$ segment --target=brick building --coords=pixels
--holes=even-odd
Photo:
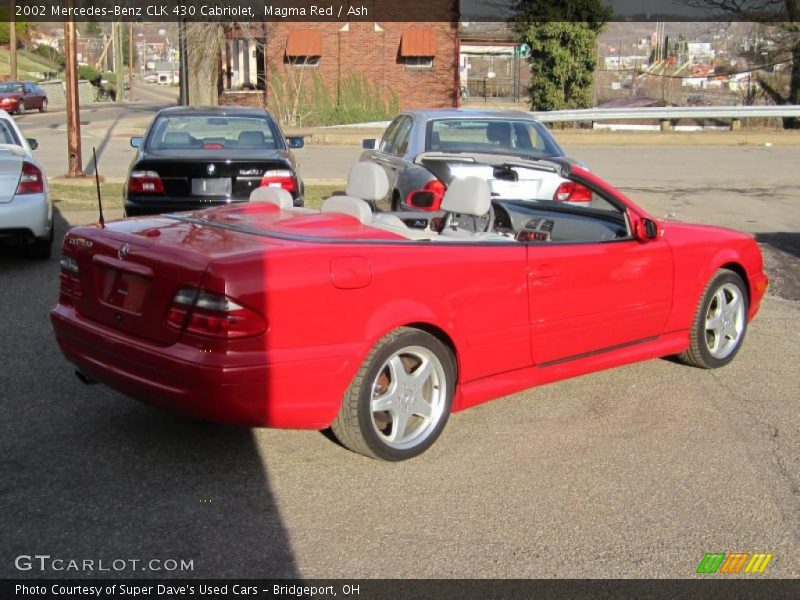
[[[301,89],[303,94],[320,94],[319,84],[323,82],[330,98],[336,99],[343,88],[357,76],[364,86],[379,90],[388,101],[393,94],[400,109],[419,107],[452,107],[459,103],[459,56],[458,21],[449,22],[425,22],[271,23],[262,27],[263,37],[231,35],[223,50],[221,86],[221,103],[254,104],[265,103],[274,110],[287,96]],[[236,92],[249,89],[262,92]]]

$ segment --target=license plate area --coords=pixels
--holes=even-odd
[[[493,196],[497,198],[531,200],[538,199],[539,191],[541,184],[541,180],[529,180],[521,179],[518,181],[509,181],[493,179],[489,181],[491,191]]]
[[[141,315],[143,304],[150,286],[150,278],[137,274],[110,267],[105,267],[102,279],[102,287],[100,296],[103,303],[114,308],[136,315]]]
[[[232,182],[230,178],[194,178],[191,182],[192,195],[203,196],[231,196]]]

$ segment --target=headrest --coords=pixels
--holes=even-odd
[[[373,203],[386,197],[389,191],[389,183],[384,169],[375,163],[365,162],[359,162],[352,167],[349,172],[346,190],[347,195],[362,199]]]
[[[480,216],[485,215],[491,208],[491,193],[489,185],[483,178],[473,177],[458,178],[451,181],[445,193],[441,206],[441,210],[448,212],[466,215]]]
[[[353,217],[357,219],[363,224],[371,224],[373,213],[367,202],[360,198],[349,196],[332,196],[324,201],[321,208],[321,213],[342,213]]]
[[[238,145],[245,147],[260,147],[265,145],[265,139],[263,133],[260,131],[242,131],[238,137]]]
[[[510,144],[511,138],[511,124],[503,121],[497,122],[490,122],[487,127],[486,134],[488,140],[494,142],[498,142],[502,145],[506,146]]]
[[[178,131],[176,132],[167,132],[164,137],[163,145],[182,146],[190,146],[192,141],[189,132],[184,132]]]
[[[282,209],[289,209],[293,207],[293,199],[290,193],[284,189],[276,187],[267,186],[263,186],[254,189],[251,193],[249,198],[250,202],[262,202],[275,204]]]

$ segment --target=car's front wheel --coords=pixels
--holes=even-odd
[[[21,115],[25,114],[26,110],[25,102],[23,101],[19,101],[17,111],[18,114]]]
[[[455,387],[456,371],[455,362],[451,350],[437,338],[421,330],[404,327],[397,329],[377,342],[364,361],[346,393],[338,417],[332,425],[332,430],[340,442],[350,450],[375,458],[392,461],[404,460],[419,455],[430,447],[440,435],[449,417]]]
[[[48,103],[47,99],[44,99],[39,109],[42,113],[46,112],[48,107]]]
[[[688,365],[709,369],[721,367],[731,362],[740,349],[747,330],[748,299],[748,291],[742,279],[738,274],[726,269],[721,269],[716,272],[707,285],[699,303],[690,335],[690,347],[678,358]]]

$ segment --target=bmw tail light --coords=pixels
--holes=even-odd
[[[580,184],[573,182],[565,182],[559,186],[554,195],[553,200],[563,202],[591,202],[592,197],[592,193],[590,189]]]
[[[131,172],[128,181],[128,191],[137,194],[159,194],[164,192],[163,183],[158,173],[154,171],[143,170],[136,170]]]
[[[17,195],[40,193],[44,192],[44,182],[41,169],[28,162],[23,162],[21,173],[16,192]]]
[[[288,170],[272,170],[264,172],[260,185],[262,187],[278,187],[283,189],[290,193],[294,193],[298,191],[298,182],[294,174]]]
[[[443,197],[447,187],[438,179],[434,179],[426,184],[422,189],[413,191],[408,194],[406,198],[406,204],[411,207],[418,209],[432,211],[439,211]]]
[[[167,322],[170,327],[205,337],[232,339],[258,336],[266,331],[266,323],[263,317],[256,311],[243,306],[223,295],[216,294],[193,288],[183,288],[176,293],[167,315]]]

